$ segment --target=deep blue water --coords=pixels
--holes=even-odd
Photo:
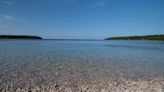
[[[54,76],[54,72],[58,71],[62,73],[64,77],[67,73],[81,77],[90,78],[109,78],[113,77],[115,78],[119,77],[136,78],[159,77],[164,77],[164,42],[162,41],[104,41],[81,41],[47,40],[0,40],[0,75],[3,81],[6,76],[10,76],[15,73],[19,78],[30,75],[33,72],[37,70],[36,75],[32,75],[33,77],[38,76],[37,73],[45,73]],[[60,67],[58,66],[62,66],[62,70],[55,70],[54,66],[55,67]],[[20,74],[17,72],[21,72]]]

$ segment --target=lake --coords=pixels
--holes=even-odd
[[[150,78],[164,78],[164,41],[128,41],[120,40],[116,41],[112,40],[108,41],[98,40],[92,41],[82,40],[78,41],[68,40],[0,40],[0,90],[9,85],[14,88],[22,86],[22,87],[29,86],[29,84],[34,85],[50,85],[55,83],[59,84],[63,83],[67,84],[70,81],[75,81],[78,85],[89,84],[93,81],[105,81],[111,79],[120,79],[122,78],[130,80],[146,80]]]

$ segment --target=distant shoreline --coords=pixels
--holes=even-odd
[[[109,37],[104,39],[105,40],[159,40],[164,41],[164,35],[147,35],[145,36],[127,36],[113,37]],[[43,38],[38,36],[26,35],[0,35],[0,39],[43,39]],[[101,40],[99,39],[44,39],[45,40],[63,40],[68,41],[66,40],[77,41],[102,41],[103,39]]]
[[[38,36],[24,35],[0,35],[0,39],[43,39],[43,38]]]
[[[115,37],[111,37],[104,39],[107,40],[160,40],[164,41],[164,35],[147,35],[145,36],[127,36]]]

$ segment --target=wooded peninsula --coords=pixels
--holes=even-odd
[[[23,35],[0,35],[0,39],[42,39],[42,37],[37,36]]]
[[[111,37],[104,39],[107,40],[164,40],[164,35],[148,35],[144,36],[129,36],[115,37]]]

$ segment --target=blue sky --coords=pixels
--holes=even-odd
[[[164,34],[164,0],[0,0],[0,34],[4,34],[27,35],[36,35],[41,36],[45,38],[59,38],[63,39],[67,38],[72,39],[76,38],[79,39],[102,39],[111,36],[141,35],[158,34]]]

